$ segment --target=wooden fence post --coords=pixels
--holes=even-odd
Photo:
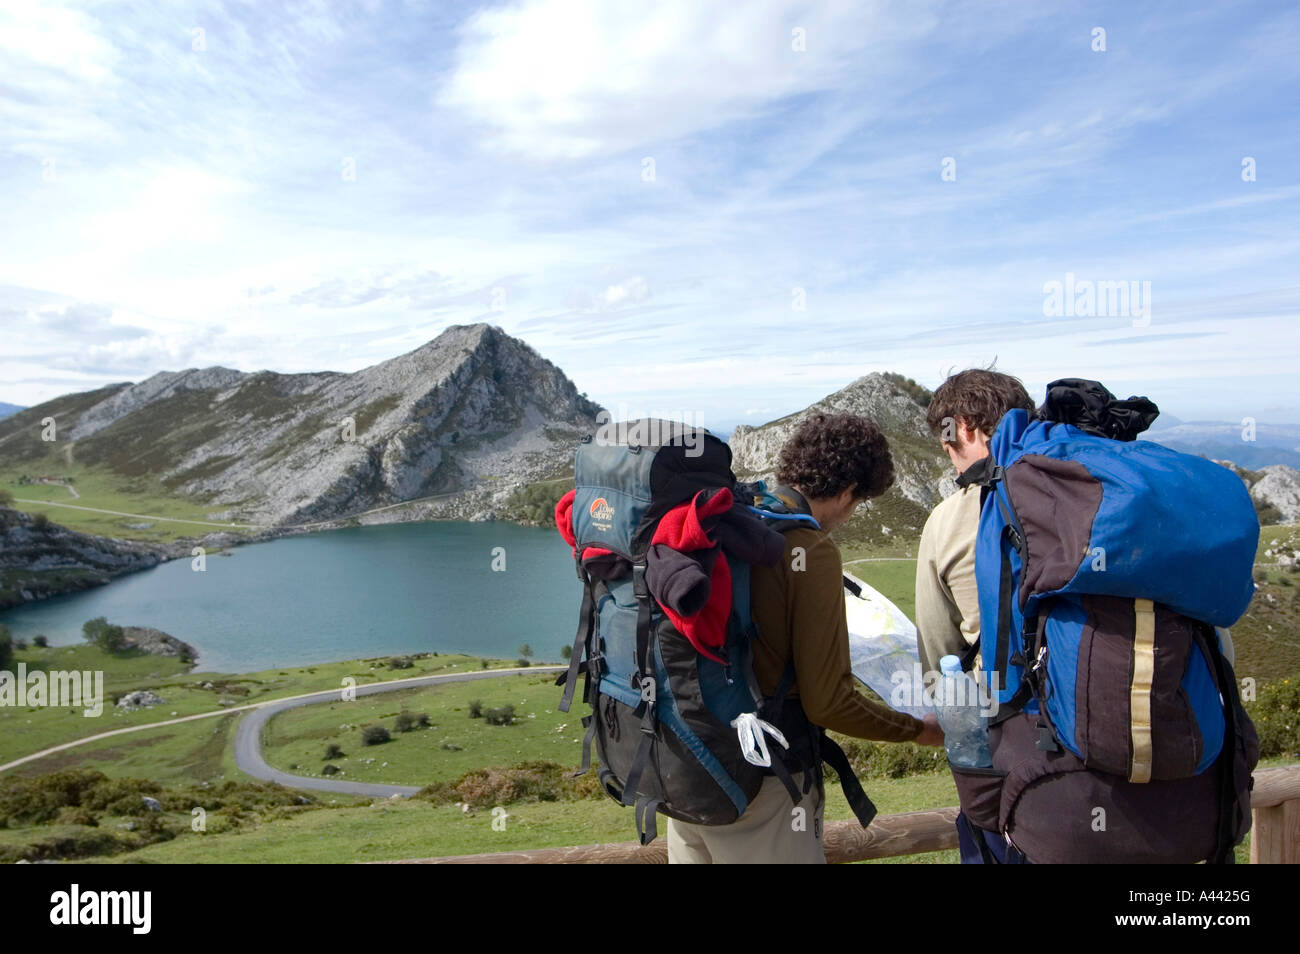
[[[1252,825],[1250,858],[1251,864],[1300,864],[1300,768],[1278,768],[1256,771],[1252,798]]]

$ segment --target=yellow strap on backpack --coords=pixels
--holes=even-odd
[[[1146,599],[1134,599],[1135,621],[1132,680],[1130,690],[1130,708],[1132,753],[1130,781],[1143,783],[1151,781],[1152,769],[1152,757],[1151,692],[1154,675],[1154,641],[1155,621],[1153,601]]]

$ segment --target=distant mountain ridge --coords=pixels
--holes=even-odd
[[[25,409],[23,406],[21,406],[4,402],[0,402],[0,418],[5,418]]]
[[[159,373],[146,380],[58,398],[0,420],[0,460],[41,466],[57,451],[84,465],[102,467],[123,476],[157,478],[169,492],[203,500],[228,521],[281,527],[343,518],[370,509],[436,495],[447,497],[401,515],[402,520],[435,516],[486,517],[518,487],[571,470],[573,447],[594,428],[599,406],[583,397],[562,371],[526,344],[491,325],[454,326],[416,350],[354,373],[249,373],[218,367]],[[40,420],[54,417],[58,440],[52,444],[40,440]]]
[[[1272,465],[1284,465],[1300,469],[1300,427],[1267,423],[1200,421],[1183,421],[1163,414],[1142,437],[1183,452],[1220,460],[1230,460],[1243,467],[1259,469]]]

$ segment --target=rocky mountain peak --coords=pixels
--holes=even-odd
[[[523,342],[490,324],[452,325],[420,348],[354,373],[322,372],[304,374],[248,373],[219,367],[162,373],[79,402],[56,399],[60,432],[72,438],[58,449],[84,464],[161,482],[170,492],[201,499],[233,522],[280,526],[343,518],[416,499],[477,493],[489,503],[529,482],[552,477],[571,467],[573,446],[594,426],[598,406],[580,395],[562,371]],[[0,442],[34,459],[53,452],[50,444],[17,438],[22,423],[0,422]]]

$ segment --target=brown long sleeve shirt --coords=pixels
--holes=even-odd
[[[753,663],[756,677],[764,694],[774,693],[788,660],[794,658],[795,684],[788,697],[799,699],[811,723],[854,737],[884,741],[910,741],[922,731],[923,722],[869,699],[857,691],[851,670],[840,551],[827,533],[809,527],[786,531],[786,558],[775,567],[755,566],[752,573],[751,594],[752,615],[758,630]]]

